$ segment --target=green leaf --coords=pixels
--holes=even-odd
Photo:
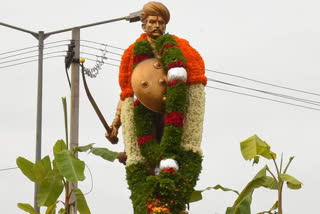
[[[67,146],[63,140],[58,140],[54,146],[53,149],[54,156],[56,157],[56,154],[62,151],[63,151],[67,150]]]
[[[77,208],[80,213],[81,214],[91,214],[90,210],[88,206],[85,198],[83,194],[80,189],[76,189],[75,188],[74,193],[76,197],[77,204]]]
[[[62,208],[58,211],[58,214],[65,214],[65,210],[66,209]]]
[[[264,185],[265,185],[267,175],[266,177],[266,174],[267,166],[266,166],[262,168],[256,175],[246,186],[241,192],[238,197],[235,201],[232,207],[233,207],[236,212],[237,210],[237,214],[241,204],[243,203],[245,204],[241,206],[244,207],[245,207],[247,202],[249,201],[251,204],[251,198],[253,193],[255,189],[262,187]],[[245,203],[244,200],[247,200]],[[241,208],[244,209],[246,208]]]
[[[217,190],[220,189],[223,191],[231,191],[237,194],[238,196],[239,194],[239,192],[237,191],[232,189],[226,188],[218,184],[219,185],[217,185],[213,187],[207,187],[206,189],[200,190],[196,190],[193,192],[189,201],[190,203],[202,200],[202,192],[213,189]]]
[[[204,192],[200,190],[197,190],[193,191],[193,192],[189,201],[189,203],[197,202],[198,201],[202,200],[202,192]]]
[[[302,182],[301,182],[292,176],[287,174],[280,174],[280,178],[284,181],[288,182],[287,183],[288,188],[293,189],[300,189],[302,186]]]
[[[64,150],[56,154],[56,164],[58,169],[62,176],[64,176],[67,180],[71,182],[82,181],[85,179],[84,173],[85,163],[82,161],[76,158],[67,150]]]
[[[276,160],[276,154],[271,151],[270,148],[269,144],[264,141],[263,141],[256,135],[253,136],[245,140],[240,143],[241,152],[245,160],[249,160],[254,158],[258,155],[262,156],[268,159],[272,159],[273,156]]]
[[[62,177],[57,170],[52,170],[54,171],[50,171],[46,177],[46,179],[39,185],[38,200],[38,206],[49,206],[55,203],[62,192],[64,187],[64,186],[62,182]]]
[[[260,156],[255,156],[253,159],[253,165],[256,164],[258,164],[260,159]]]
[[[33,169],[34,167],[34,163],[33,163],[26,159],[22,157],[18,157],[16,160],[17,165],[25,176],[29,178],[31,181],[35,182],[36,180]]]
[[[90,144],[83,146],[75,147],[74,150],[76,152],[87,152],[87,151],[92,149],[94,144],[93,142],[92,144]]]
[[[109,149],[105,148],[92,148],[91,152],[96,155],[101,157],[106,160],[113,162],[116,158],[117,159],[119,153],[117,152],[110,151]]]
[[[236,210],[232,207],[227,207],[226,214],[236,214]]]
[[[260,214],[271,213],[271,211],[276,210],[278,207],[278,201],[276,201],[272,207],[267,211],[263,211],[256,214]]]
[[[277,181],[272,177],[270,176],[266,176],[262,179],[261,180],[261,186],[262,186],[269,189],[273,190],[277,190],[278,189],[278,185]]]
[[[230,189],[222,186],[218,184],[219,185],[217,185],[214,187],[212,187],[216,190],[220,189],[221,190],[227,192],[227,191],[231,191],[237,194],[238,196],[239,194],[240,193],[236,190]]]
[[[36,211],[30,204],[22,203],[18,203],[17,206],[21,209],[29,213],[30,214],[38,214],[40,213]]]
[[[239,214],[251,214],[251,209],[250,207],[252,199],[251,196],[252,195],[245,197],[245,199],[241,201],[241,202],[237,210],[238,212],[239,210]]]
[[[57,206],[56,206],[58,202],[57,200],[56,202],[48,207],[45,213],[46,214],[56,214],[56,210]]]
[[[273,206],[269,209],[269,213],[270,212],[278,208],[278,201],[276,201]]]
[[[41,160],[36,162],[33,169],[35,176],[36,182],[39,184],[41,184],[47,175],[51,170],[51,165],[50,158],[48,155]]]

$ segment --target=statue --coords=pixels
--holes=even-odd
[[[126,165],[127,179],[131,194],[131,198],[135,214],[167,213],[174,214],[187,213],[186,208],[201,170],[202,152],[200,148],[204,115],[205,96],[204,90],[207,80],[204,74],[204,63],[198,52],[185,40],[173,35],[165,33],[166,27],[170,19],[170,14],[166,6],[158,2],[150,2],[144,5],[141,15],[143,34],[131,45],[124,52],[120,66],[119,81],[121,89],[121,94],[115,117],[111,126],[112,133],[106,135],[107,139],[116,137],[121,124],[126,153],[121,154],[121,159]]]

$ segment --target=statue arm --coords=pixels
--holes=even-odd
[[[118,129],[120,128],[121,124],[121,112],[122,100],[120,99],[118,103],[116,113],[112,123],[110,127],[111,131],[110,133],[106,132],[105,135],[107,139],[112,139],[116,137],[117,137],[118,133]]]

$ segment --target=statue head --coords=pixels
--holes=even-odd
[[[159,2],[155,2],[153,1],[146,4],[145,4],[142,10],[141,16],[142,26],[143,29],[146,33],[148,37],[152,39],[156,39],[157,37],[162,35],[165,33],[166,25],[169,21],[170,19],[170,15],[169,11],[166,6]]]

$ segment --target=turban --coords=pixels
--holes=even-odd
[[[163,18],[166,24],[169,22],[170,18],[170,13],[166,6],[159,2],[151,1],[144,5],[142,10],[141,17],[141,21],[144,23],[148,16],[159,16]]]

